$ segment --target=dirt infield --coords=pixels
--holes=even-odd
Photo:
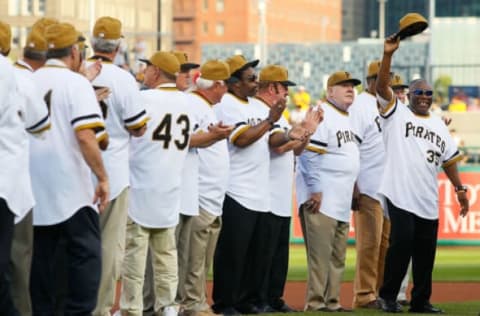
[[[479,301],[480,299],[480,282],[472,282],[468,283],[462,282],[437,282],[433,284],[433,293],[431,303],[448,302]],[[289,281],[286,286],[284,298],[289,305],[297,309],[303,309],[304,301],[306,290],[306,282],[300,281]],[[341,302],[342,306],[351,307],[353,298],[353,282],[346,282],[342,283],[341,294]],[[211,282],[208,282],[209,300],[211,300]]]

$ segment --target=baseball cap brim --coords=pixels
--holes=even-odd
[[[228,79],[224,81],[227,83],[234,83],[239,81],[240,79],[235,75],[238,74],[244,70],[251,67],[254,68],[259,64],[259,60],[258,59],[246,63],[241,67],[231,74],[231,77]]]
[[[353,79],[349,79],[337,82],[335,85],[337,85],[345,83],[351,83],[355,86],[359,85],[360,83],[361,85],[361,81],[357,79],[351,78]]]
[[[181,71],[187,71],[192,69],[199,68],[200,66],[199,64],[193,63],[184,63],[183,65],[182,63],[180,67]]]
[[[295,83],[291,81],[287,80],[285,81],[281,81],[280,83],[285,86],[296,86],[296,83]]]
[[[140,61],[147,64],[147,65],[151,65],[151,62],[147,59],[139,59],[139,61]]]
[[[394,89],[403,88],[405,89],[409,87],[410,86],[406,85],[402,84],[403,85],[395,85],[391,86],[393,90]]]

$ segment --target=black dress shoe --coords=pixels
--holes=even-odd
[[[283,305],[274,307],[274,308],[276,312],[287,313],[291,313],[298,312],[298,311],[292,308],[286,304],[284,303]]]
[[[400,305],[396,300],[392,300],[384,299],[379,297],[377,300],[379,308],[388,313],[398,313],[403,312],[403,311]]]
[[[269,305],[267,304],[263,304],[259,306],[256,306],[259,311],[259,313],[274,313],[278,311]]]
[[[409,310],[410,313],[417,313],[436,314],[444,314],[444,311],[441,309],[435,307],[429,303],[419,307],[415,306],[411,307]]]
[[[243,305],[236,306],[235,309],[239,311],[242,314],[257,314],[261,313],[260,311],[255,305],[251,304],[241,304]]]

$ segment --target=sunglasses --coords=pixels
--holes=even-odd
[[[249,82],[255,82],[257,79],[257,75],[253,74],[253,75],[246,76],[243,80]]]
[[[432,96],[433,95],[433,91],[431,90],[425,90],[417,89],[413,91],[413,93],[415,96],[419,96],[424,95],[428,97]]]

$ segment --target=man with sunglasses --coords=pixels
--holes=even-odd
[[[409,107],[401,106],[389,85],[390,81],[389,74],[393,54],[398,49],[400,40],[392,36],[385,40],[383,58],[376,85],[377,97],[380,106],[383,134],[386,151],[386,165],[379,192],[385,197],[391,224],[390,244],[386,255],[384,281],[379,293],[379,305],[384,311],[396,313],[402,311],[396,300],[403,277],[406,272],[410,257],[413,263],[413,287],[409,311],[420,313],[443,313],[443,311],[431,305],[430,300],[432,288],[432,272],[434,264],[438,226],[438,201],[437,174],[441,166],[454,187],[460,207],[460,216],[465,216],[470,208],[467,196],[467,187],[463,185],[459,177],[456,163],[462,158],[445,124],[440,118],[430,115],[429,111],[432,103],[432,87],[423,79],[416,79],[409,84]]]
[[[353,214],[355,222],[355,243],[357,254],[354,288],[353,308],[377,308],[377,292],[383,280],[384,261],[387,247],[390,228],[389,220],[384,215],[383,198],[377,193],[384,167],[385,150],[382,137],[382,129],[376,99],[375,86],[381,61],[375,60],[369,64],[367,78],[367,89],[358,95],[349,110],[350,116],[354,131],[361,141],[359,146],[360,154],[360,169],[356,184],[359,192]]]
[[[237,55],[227,59],[232,76],[227,80],[228,91],[214,108],[217,118],[225,124],[235,126],[228,139],[228,145],[230,161],[229,181],[223,206],[222,225],[214,258],[213,308],[216,313],[231,314],[250,314],[260,312],[251,302],[248,296],[249,286],[252,281],[252,272],[256,267],[253,258],[253,252],[256,246],[253,237],[259,213],[269,211],[269,163],[270,159],[268,146],[269,138],[269,132],[280,117],[285,107],[285,102],[278,102],[268,110],[263,106],[252,102],[250,98],[256,94],[258,85],[254,67],[258,65],[258,60],[247,62],[243,56]]]

